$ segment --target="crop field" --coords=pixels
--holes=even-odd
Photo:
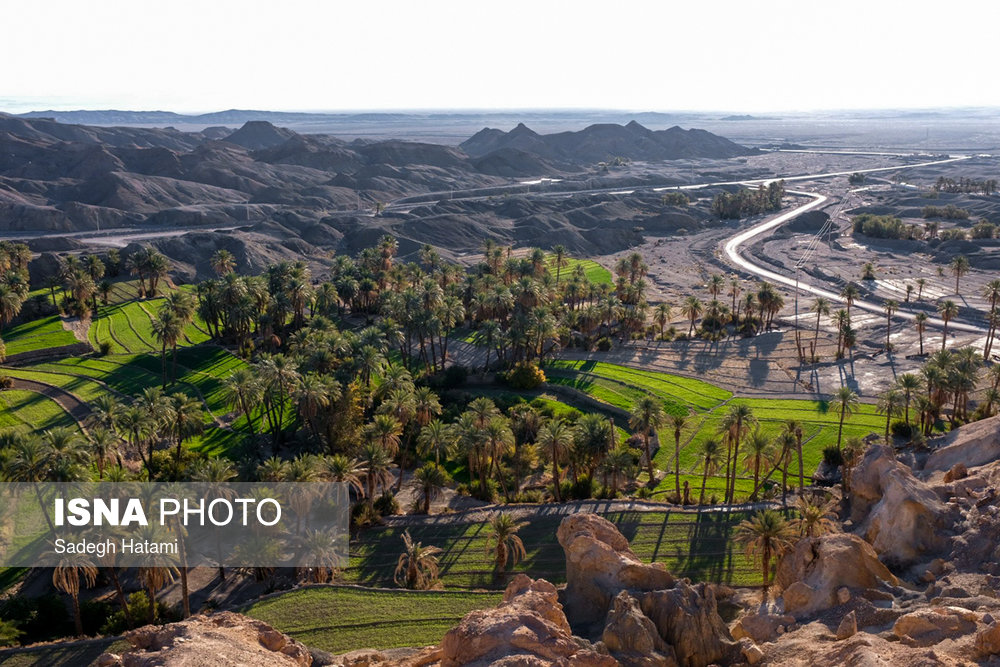
[[[760,573],[729,540],[732,530],[746,516],[738,512],[668,512],[617,512],[604,514],[629,540],[634,551],[646,562],[662,562],[675,575],[728,584],[751,585],[759,583]],[[499,588],[504,584],[494,580],[491,561],[486,552],[486,539],[489,532],[488,522],[479,523],[409,526],[413,540],[443,549],[439,562],[442,581],[447,589]],[[345,581],[368,586],[393,587],[393,573],[402,545],[403,527],[381,527],[365,531],[363,542],[352,543],[350,567],[344,571]],[[534,516],[519,532],[528,556],[510,570],[560,583],[565,581],[565,556],[556,539],[556,532],[562,516]]]
[[[566,257],[564,261],[568,264],[561,269],[559,276],[560,281],[573,273],[577,266],[582,266],[587,278],[591,283],[598,284],[613,284],[613,279],[610,271],[595,261],[591,260],[584,260]],[[550,254],[547,260],[547,264],[550,272],[554,277],[557,273],[555,262],[555,257]]]
[[[57,403],[51,399],[36,392],[20,390],[5,390],[0,392],[0,427],[5,427],[25,425],[38,432],[61,426],[76,428],[76,423],[70,415]]]
[[[460,592],[385,590],[367,590],[350,587],[322,586],[293,591],[258,602],[242,611],[247,615],[261,620],[309,646],[335,654],[363,648],[386,649],[434,644],[469,611],[496,606],[502,596],[497,592]]]
[[[109,343],[111,354],[124,354],[159,351],[160,347],[152,331],[152,321],[162,306],[163,297],[144,301],[129,301],[101,307],[92,321],[89,336],[92,343],[96,349],[102,343]],[[207,325],[198,317],[185,327],[179,346],[195,345],[209,340]]]
[[[51,316],[5,328],[0,333],[0,338],[5,342],[7,356],[49,348],[60,347],[74,344],[78,342],[73,333],[64,328],[59,316]]]
[[[701,484],[701,466],[700,453],[704,442],[710,439],[721,440],[720,429],[723,418],[730,405],[743,404],[751,408],[762,433],[771,439],[777,436],[785,422],[794,419],[803,426],[803,458],[805,475],[811,475],[821,461],[823,448],[836,444],[840,416],[833,407],[823,401],[734,398],[731,392],[699,380],[663,373],[639,370],[603,362],[556,360],[544,368],[549,383],[572,387],[598,400],[629,411],[640,398],[651,395],[661,400],[667,413],[690,415],[681,433],[680,471],[690,484],[692,496],[697,499]],[[874,405],[861,404],[844,423],[843,438],[861,437],[884,430],[884,417],[877,414]],[[674,472],[674,440],[672,428],[664,427],[659,432],[661,446],[654,458],[657,469]],[[752,471],[745,470],[741,459],[739,472],[745,478],[736,482],[737,496],[745,498],[753,490]],[[706,496],[710,498],[714,490],[720,498],[724,484],[722,477],[710,476],[706,484]],[[675,482],[672,474],[663,479],[654,492],[659,494],[673,492]]]

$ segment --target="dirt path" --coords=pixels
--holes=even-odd
[[[55,401],[74,419],[82,430],[86,432],[85,423],[92,413],[90,407],[72,394],[59,387],[32,380],[12,378],[12,389],[29,391],[41,394]]]

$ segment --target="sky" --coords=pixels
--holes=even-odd
[[[200,112],[233,108],[280,110],[559,109],[583,108],[640,111],[715,110],[750,112],[829,109],[1000,106],[1000,88],[993,73],[998,10],[989,2],[960,0],[932,4],[913,1],[714,1],[410,0],[318,1],[192,0],[1,0],[4,28],[0,48],[0,110],[11,112],[46,109],[122,109]]]

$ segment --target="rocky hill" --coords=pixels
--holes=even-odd
[[[677,126],[661,131],[650,130],[634,120],[625,125],[611,124],[595,124],[579,131],[540,135],[521,123],[509,132],[489,128],[485,128],[459,146],[473,158],[483,158],[501,151],[519,151],[553,163],[574,165],[589,164],[620,158],[636,161],[656,161],[686,158],[727,158],[753,154],[757,152],[703,130],[695,129],[685,130]]]

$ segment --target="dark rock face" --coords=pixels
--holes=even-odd
[[[703,667],[714,663],[729,664],[738,660],[741,652],[740,646],[733,639],[726,625],[719,614],[713,588],[703,583],[693,586],[681,580],[674,588],[646,593],[640,597],[642,612],[653,621],[663,639],[673,647],[679,664],[685,667]]]

